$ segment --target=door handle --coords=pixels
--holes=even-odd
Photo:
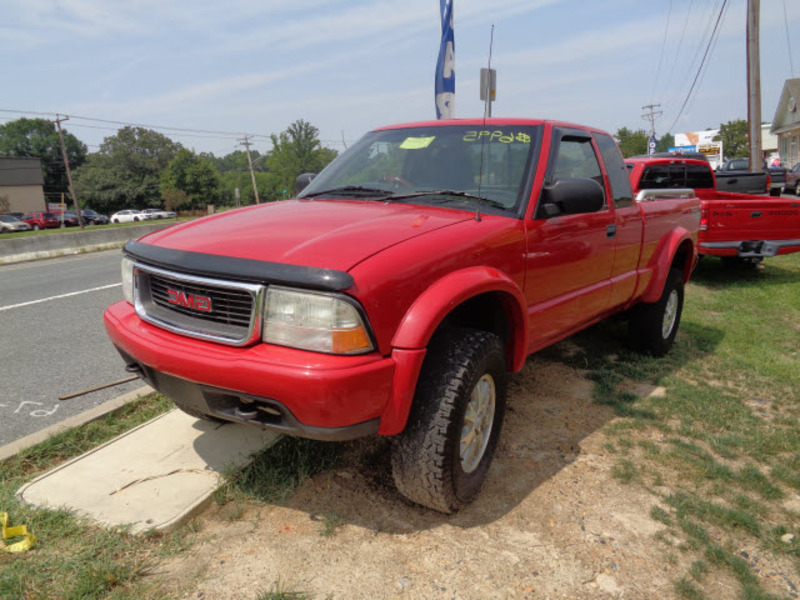
[[[751,214],[750,216],[754,218],[758,218],[762,217],[762,212],[758,211],[754,211],[756,212],[751,212]]]
[[[616,225],[608,225],[606,230],[606,234],[608,238],[614,238],[616,235],[617,229]]]
[[[728,185],[732,185],[738,183],[738,179],[728,179]]]

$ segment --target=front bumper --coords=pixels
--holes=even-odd
[[[789,239],[785,240],[759,240],[710,242],[699,242],[699,254],[718,256],[737,256],[743,258],[762,258],[793,253],[800,251],[800,239]]]
[[[225,420],[241,422],[302,437],[333,440],[351,439],[378,432],[380,419],[391,399],[395,367],[394,359],[374,354],[359,356],[334,356],[263,344],[244,347],[230,347],[185,337],[162,330],[142,321],[127,302],[121,301],[109,307],[103,315],[107,332],[129,367],[161,392],[193,410]]]

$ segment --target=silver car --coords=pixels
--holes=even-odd
[[[26,231],[31,230],[31,226],[28,223],[21,221],[15,217],[8,215],[0,215],[0,233],[14,232],[19,231]]]

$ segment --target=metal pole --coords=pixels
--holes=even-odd
[[[81,212],[78,206],[77,197],[75,193],[68,160],[62,130],[59,122],[68,120],[69,117],[60,118],[58,114],[55,123],[59,136],[62,156],[66,171],[70,193],[72,197],[80,229],[84,228]],[[63,211],[62,213],[62,223],[63,221]]]
[[[240,144],[245,146],[251,178],[254,194],[256,204],[260,204],[257,188],[249,147],[249,141],[252,136],[245,136],[240,142]]]
[[[748,125],[750,164],[750,171],[762,171],[761,102],[760,75],[759,24],[760,0],[748,0],[747,9],[747,78],[748,100]]]

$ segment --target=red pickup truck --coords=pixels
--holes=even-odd
[[[755,265],[760,264],[763,258],[800,251],[800,201],[763,196],[718,191],[716,176],[706,160],[671,157],[634,157],[626,160],[634,193],[655,188],[662,189],[691,188],[700,199],[702,212],[699,239],[699,254],[718,256],[726,260]]]
[[[110,306],[103,315],[107,331],[131,372],[136,372],[193,416],[250,424],[298,436],[327,440],[345,440],[373,434],[394,436],[391,468],[399,491],[415,502],[449,514],[470,502],[480,490],[498,440],[505,407],[507,373],[521,370],[528,355],[613,314],[628,311],[630,342],[639,349],[659,356],[670,349],[680,322],[684,286],[695,264],[700,202],[692,194],[634,202],[622,157],[610,134],[580,125],[529,119],[490,119],[429,122],[380,128],[367,134],[319,174],[295,199],[247,207],[157,231],[125,245],[122,269],[124,300]]]

